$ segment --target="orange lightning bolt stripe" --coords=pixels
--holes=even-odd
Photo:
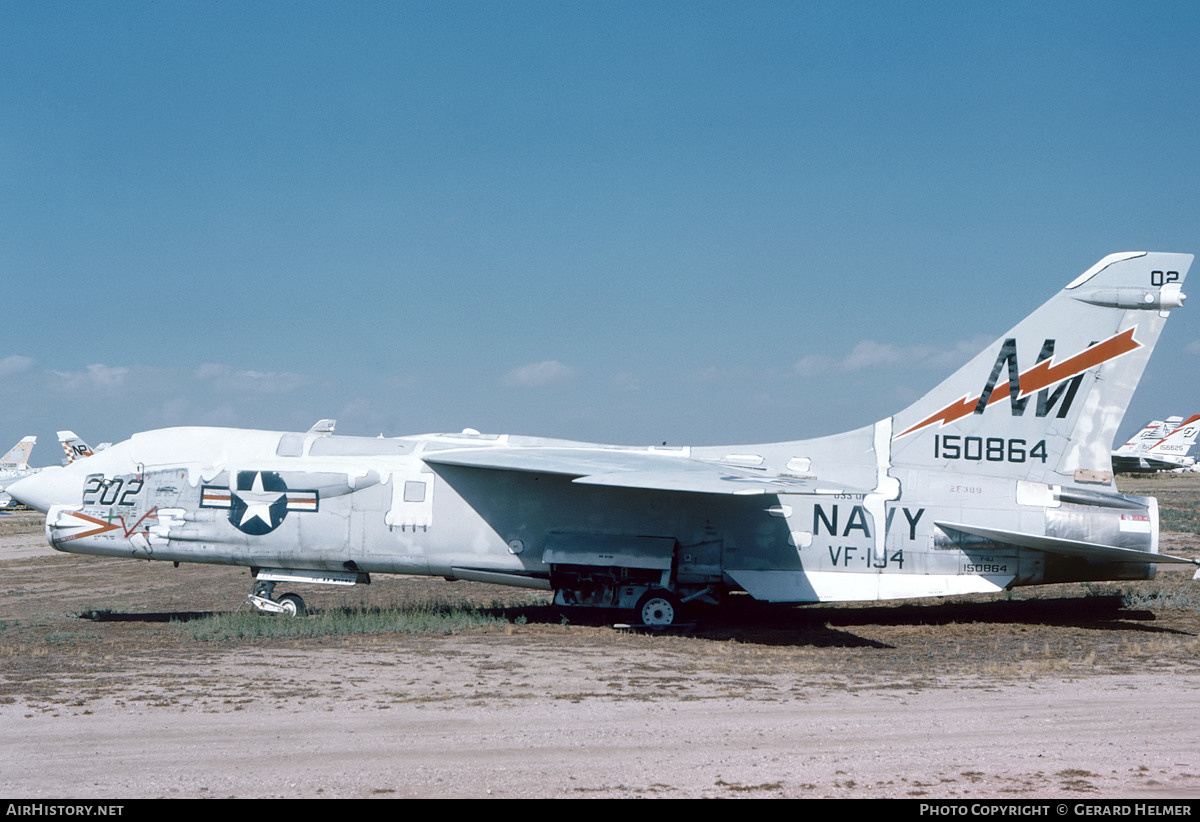
[[[77,512],[67,512],[71,516],[99,526],[99,527],[88,531],[58,538],[57,542],[66,542],[97,535],[121,528],[117,523],[112,523],[87,515]]]
[[[64,512],[75,518],[94,524],[99,527],[90,530],[54,539],[54,543],[62,543],[89,537],[120,529],[127,538],[134,534],[144,521],[151,519],[157,519],[157,505],[138,520],[132,528],[126,528],[124,516],[117,517],[116,521],[104,520],[75,511]]]
[[[1142,347],[1133,337],[1134,328],[1130,328],[1104,341],[1090,347],[1057,365],[1053,364],[1053,358],[1041,361],[1019,376],[1020,397],[1024,397],[1070,378],[1092,368]],[[973,399],[963,398],[955,402],[898,435],[897,439],[936,423],[949,424],[973,412],[981,398],[982,393]],[[987,407],[1009,397],[1009,391],[994,390],[987,402]]]

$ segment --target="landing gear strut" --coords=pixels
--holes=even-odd
[[[295,593],[288,593],[281,596],[277,599],[271,599],[276,583],[272,581],[257,581],[248,597],[249,602],[257,609],[262,612],[283,614],[294,617],[306,615],[306,608],[303,599]]]

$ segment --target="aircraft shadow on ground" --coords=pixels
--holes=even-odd
[[[812,605],[799,606],[763,603],[738,596],[723,609],[694,611],[683,624],[663,631],[717,640],[739,640],[757,644],[806,645],[821,647],[891,647],[884,643],[854,634],[853,628],[871,626],[933,626],[959,624],[1068,627],[1099,631],[1188,635],[1186,631],[1150,624],[1157,618],[1151,610],[1125,607],[1121,595],[1092,595],[1080,597],[982,602],[953,602],[852,607]],[[523,616],[528,623],[560,623],[564,618],[573,625],[605,626],[629,621],[630,615],[615,611],[574,609],[565,611],[548,605],[522,608],[490,609],[511,620]]]
[[[702,623],[696,631],[697,635],[713,638],[743,638],[761,644],[856,644],[828,642],[836,636],[853,637],[849,629],[873,626],[910,627],[967,624],[1006,626],[1072,627],[1086,630],[1188,635],[1186,631],[1147,624],[1157,618],[1151,610],[1124,607],[1121,595],[1085,596],[1087,597],[982,602],[954,602],[853,607],[839,606],[782,606],[749,601],[725,610],[716,621]],[[860,638],[859,644],[870,644]]]
[[[789,646],[888,648],[888,644],[858,635],[852,630],[869,626],[909,626],[962,624],[1048,626],[1097,631],[1120,631],[1135,634],[1168,634],[1191,636],[1187,631],[1152,624],[1156,618],[1152,611],[1124,606],[1121,595],[1085,596],[1068,598],[974,602],[946,601],[931,605],[888,605],[855,607],[811,605],[775,605],[739,598],[720,611],[701,612],[696,621],[667,630],[697,637]],[[589,624],[612,624],[612,613],[606,619],[595,613],[580,621]]]
[[[209,611],[185,611],[133,613],[102,610],[88,610],[78,614],[78,618],[96,622],[131,622],[154,623],[184,622],[216,616],[219,612]]]
[[[870,605],[862,607],[770,604],[736,596],[724,609],[700,609],[690,612],[685,623],[659,630],[630,626],[631,615],[617,610],[564,608],[552,605],[496,606],[478,608],[480,613],[513,622],[534,625],[574,625],[596,627],[620,625],[622,629],[696,637],[721,641],[733,640],[762,645],[838,647],[892,648],[887,643],[857,635],[853,629],[874,626],[910,627],[964,624],[1070,627],[1087,630],[1192,635],[1185,631],[1148,624],[1157,619],[1153,611],[1126,607],[1120,595],[982,602],[944,602],[933,604]],[[147,623],[184,622],[216,616],[225,612],[211,611],[123,612],[89,610],[77,616],[96,622],[138,622]],[[382,608],[366,608],[367,612],[387,610]],[[285,618],[262,614],[263,619]]]

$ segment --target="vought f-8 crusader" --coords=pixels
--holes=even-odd
[[[1043,583],[1149,578],[1157,563],[1192,561],[1159,553],[1157,500],[1118,492],[1110,459],[1115,434],[1169,313],[1183,305],[1182,286],[1192,255],[1135,252],[1110,255],[1094,265],[915,404],[870,426],[824,438],[724,447],[627,447],[468,431],[382,439],[337,436],[328,420],[303,433],[192,427],[148,431],[65,467],[48,468],[8,487],[11,496],[46,513],[47,538],[59,550],[93,555],[248,566],[256,577],[251,599],[263,610],[300,613],[305,607],[296,594],[274,595],[277,583],[362,584],[373,574],[419,574],[553,590],[558,604],[629,609],[646,625],[670,625],[693,603],[718,604],[734,591],[771,602],[867,601],[987,592]]]

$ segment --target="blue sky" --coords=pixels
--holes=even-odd
[[[53,432],[69,427],[94,444],[163,425],[208,424],[303,430],[320,417],[337,417],[340,433],[395,435],[466,428],[624,443],[712,444],[794,439],[866,425],[911,402],[1102,256],[1120,250],[1200,251],[1200,74],[1193,63],[1200,13],[1197,3],[765,2],[458,2],[0,3],[0,278],[7,307],[0,329],[0,448],[36,433],[35,465],[58,461]],[[1152,416],[1200,412],[1200,308],[1189,306],[1172,318],[1121,430],[1125,434]]]

